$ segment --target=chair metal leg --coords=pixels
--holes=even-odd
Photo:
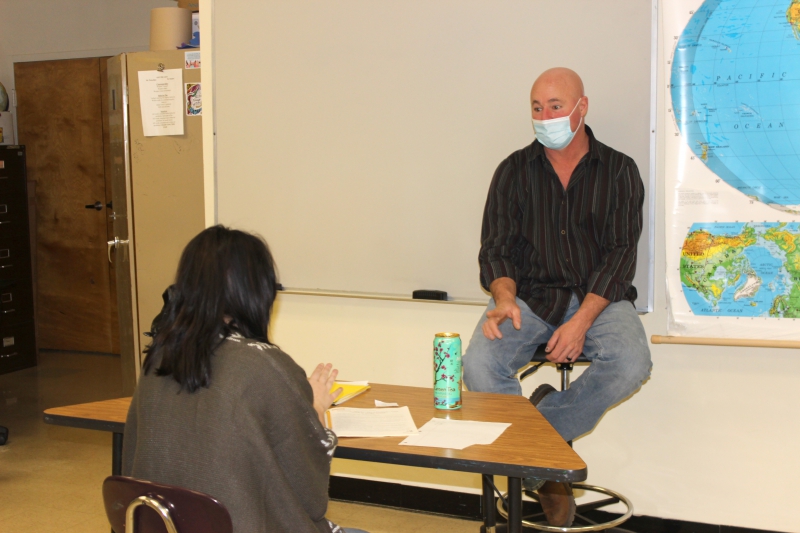
[[[112,475],[121,475],[122,461],[122,457],[123,433],[113,433],[112,450]]]

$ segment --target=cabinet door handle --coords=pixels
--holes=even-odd
[[[122,240],[115,236],[113,241],[107,241],[108,249],[107,248],[108,254],[108,259],[111,264],[112,261],[111,253],[112,247],[115,251],[121,245],[127,245],[129,242],[129,240]]]
[[[0,269],[10,268],[13,267],[13,264],[8,264],[10,265],[0,265]]]
[[[4,220],[6,221],[0,221],[0,224],[9,224],[13,221],[9,220]]]
[[[5,354],[0,354],[0,358],[8,358],[19,355],[18,354],[18,352],[11,352],[13,353]]]
[[[7,310],[3,310],[3,314],[7,314],[15,312],[15,309],[9,309]]]

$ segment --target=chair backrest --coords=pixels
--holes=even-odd
[[[107,517],[115,533],[232,533],[232,522],[227,509],[218,501],[206,494],[178,487],[134,479],[122,476],[110,476],[103,482],[103,496]]]

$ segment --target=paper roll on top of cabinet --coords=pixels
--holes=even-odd
[[[191,40],[192,22],[192,11],[189,9],[185,9],[177,7],[165,7],[161,8],[151,9],[150,41],[150,51],[167,50],[174,50],[183,43],[187,43]]]

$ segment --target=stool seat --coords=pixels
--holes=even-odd
[[[541,344],[537,349],[529,362],[536,363],[545,363],[549,362],[546,357],[548,354],[545,350],[547,344]],[[582,352],[575,361],[574,359],[571,363],[589,363],[591,362]]]

